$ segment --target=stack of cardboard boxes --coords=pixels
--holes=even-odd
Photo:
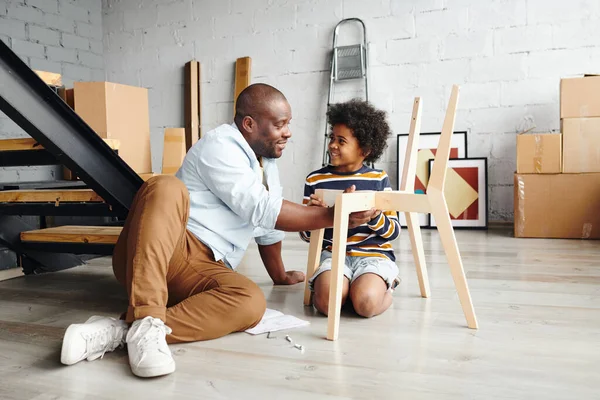
[[[520,134],[517,138],[517,172],[514,177],[514,232],[516,237],[545,238],[572,238],[595,239],[600,238],[600,76],[584,76],[586,77],[562,79],[560,86],[560,102],[561,134]]]

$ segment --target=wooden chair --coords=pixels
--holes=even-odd
[[[402,179],[399,191],[341,193],[335,193],[335,208],[333,234],[332,263],[332,281],[330,286],[327,340],[334,340],[338,339],[343,278],[343,265],[347,240],[348,218],[350,213],[374,208],[388,211],[393,210],[405,213],[422,297],[429,297],[429,287],[422,240],[417,213],[432,213],[438,225],[438,230],[468,327],[474,329],[478,327],[461,259],[444,194],[444,187],[454,125],[459,91],[458,86],[453,86],[426,194],[415,194],[414,189],[419,135],[420,131],[421,102],[419,98],[415,98]],[[318,268],[324,231],[324,229],[311,231],[307,270],[307,278],[311,277]],[[311,296],[307,280],[304,298],[304,305],[311,305]],[[319,193],[327,203],[332,194],[323,191]]]

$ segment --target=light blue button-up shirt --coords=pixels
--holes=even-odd
[[[274,229],[282,204],[282,189],[276,164],[274,159],[263,158],[262,162],[267,189],[263,183],[263,172],[255,154],[235,124],[224,124],[205,134],[188,152],[176,176],[186,184],[190,195],[190,214],[187,227],[195,236],[212,250],[216,260],[222,260],[233,269],[238,266],[250,241],[254,237],[259,245],[270,245],[282,240],[285,233]]]

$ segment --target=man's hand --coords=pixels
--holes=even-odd
[[[349,229],[357,227],[363,224],[368,222],[381,214],[381,210],[379,210],[372,208],[369,210],[358,212],[354,212],[349,215],[349,220],[348,225]],[[355,185],[353,185],[344,190],[344,193],[353,193],[356,189]]]
[[[285,272],[285,276],[284,278],[279,280],[277,279],[274,280],[274,284],[277,285],[293,285],[299,283],[304,282],[305,278],[305,274],[303,272],[299,271],[287,271]]]

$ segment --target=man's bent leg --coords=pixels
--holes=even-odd
[[[225,266],[223,262],[215,261],[212,252],[188,232],[188,241],[192,256],[187,265],[181,268],[179,274],[170,281],[170,295],[172,304],[178,303],[167,309],[166,323],[173,331],[167,338],[168,343],[175,343],[214,339],[231,333],[248,329],[254,326],[261,320],[266,308],[266,300],[260,288],[251,280]]]
[[[186,186],[174,176],[158,176],[148,180],[137,193],[118,241],[113,256],[113,267],[116,278],[127,286],[129,305],[126,319],[128,323],[150,316],[165,321],[168,296],[167,283],[167,276],[174,258],[181,259],[183,257],[174,257],[177,253],[182,252],[189,212],[189,196]]]

